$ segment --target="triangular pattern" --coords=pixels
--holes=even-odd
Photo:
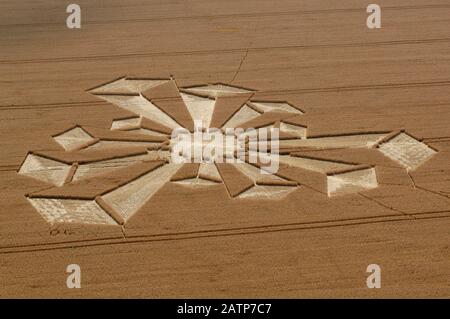
[[[261,114],[256,111],[245,104],[223,125],[223,128],[235,128],[240,126],[238,125],[252,120],[260,116]]]
[[[221,181],[221,177],[219,173],[215,164],[208,164],[202,163],[199,168],[198,175],[200,177],[204,179],[208,179],[214,181],[220,182]]]
[[[290,139],[280,140],[280,148],[315,148],[319,149],[336,148],[370,148],[376,145],[380,141],[387,136],[387,133],[361,133],[363,134],[345,135],[341,135],[321,137],[314,137],[306,139]]]
[[[219,183],[210,180],[197,177],[198,178],[193,178],[181,180],[173,182],[173,183],[184,186],[196,188],[199,187],[204,187],[217,185]]]
[[[169,116],[158,108],[154,104],[144,97],[140,95],[138,96],[114,95],[99,95],[99,97],[126,110],[130,111],[134,113],[147,118],[160,124],[168,127],[174,129],[181,126]]]
[[[257,185],[249,189],[238,195],[237,198],[244,199],[250,199],[254,198],[261,199],[271,199],[269,200],[278,199],[283,199],[291,193],[296,190],[296,187],[282,186]]]
[[[167,81],[160,85],[156,86],[154,86],[142,92],[142,95],[146,97],[146,98],[150,100],[165,99],[175,98],[179,97],[179,92],[176,84],[175,81],[171,80]]]
[[[138,94],[153,87],[161,85],[169,80],[132,79],[125,78],[122,78],[93,89],[89,91],[93,94]]]
[[[76,127],[69,130],[59,135],[54,136],[54,140],[59,144],[67,151],[71,151],[77,149],[94,141],[94,138],[81,128],[80,127]]]
[[[253,105],[260,110],[265,113],[268,112],[284,112],[298,114],[303,114],[303,112],[297,109],[289,104],[285,102],[254,102],[253,100],[252,105]]]
[[[174,120],[182,127],[190,131],[194,131],[194,122],[181,97],[175,97],[177,98],[168,99],[152,100],[152,103],[158,107],[161,111],[170,116]]]
[[[62,186],[64,183],[71,169],[71,165],[60,162],[32,154],[28,154],[26,158],[19,171],[19,174],[24,175],[35,178],[42,181],[58,186]]]
[[[157,131],[145,128],[135,128],[137,129],[132,129],[127,131],[138,134],[153,136],[163,136],[167,137],[168,135]]]
[[[78,165],[78,166],[73,176],[72,181],[77,181],[85,178],[89,178],[101,174],[105,174],[109,172],[141,162],[150,158],[149,154],[138,155],[130,156],[115,158],[107,160],[92,162],[84,164]]]
[[[191,116],[194,121],[200,121],[203,128],[209,128],[210,126],[215,104],[215,100],[209,98],[205,98],[190,94],[182,93],[181,92],[181,96]]]
[[[350,169],[356,166],[353,164],[348,164],[325,160],[312,158],[301,157],[285,155],[280,155],[279,158],[280,163],[299,168],[303,169],[323,173],[325,173],[337,170]]]
[[[86,150],[98,150],[96,151],[104,150],[108,150],[118,148],[123,148],[144,147],[142,148],[151,147],[156,147],[160,146],[161,143],[157,142],[139,141],[131,141],[111,140],[101,140],[91,145],[87,147],[86,146]]]
[[[229,97],[218,97],[216,100],[214,111],[211,122],[211,127],[218,128],[222,127],[224,123],[226,123],[234,114],[240,110],[243,105],[247,102],[251,95],[247,94],[238,94],[240,95]]]
[[[252,93],[254,91],[223,84],[210,84],[212,85],[199,86],[190,88],[186,88],[183,90],[191,93],[207,96],[212,98],[228,96],[232,96],[240,94]]]
[[[107,194],[102,196],[102,199],[118,214],[126,221],[140,209],[162,186],[170,180],[170,177],[182,166],[179,164],[167,164],[150,172],[123,186]]]
[[[307,136],[307,129],[304,127],[287,123],[283,122],[280,122],[280,132],[287,133],[292,135],[298,138],[305,139]]]
[[[139,128],[141,123],[141,118],[139,117],[136,117],[132,118],[120,119],[112,121],[111,130],[127,130]]]
[[[285,181],[285,179],[275,175],[263,174],[260,168],[258,168],[250,164],[243,162],[242,163],[232,164],[235,167],[244,174],[254,181],[255,184],[261,182],[269,182],[267,181],[278,182]]]

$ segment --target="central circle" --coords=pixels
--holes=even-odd
[[[245,143],[241,142],[242,138],[239,138],[233,135],[226,135],[219,130],[207,131],[205,132],[197,131],[193,133],[183,129],[178,132],[173,134],[170,140],[170,149],[173,162],[188,163],[202,163],[225,162],[226,158],[234,158],[235,152],[244,149]]]

